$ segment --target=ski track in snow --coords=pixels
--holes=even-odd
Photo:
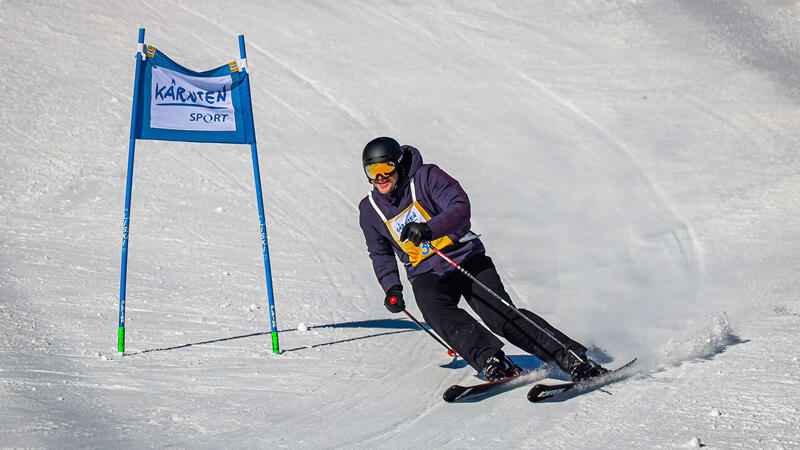
[[[366,128],[364,119],[360,117],[360,114],[341,100],[336,98],[333,94],[326,90],[320,82],[304,74],[283,61],[280,57],[257,44],[251,41],[247,46],[256,50],[290,73],[340,109],[356,124],[362,128]],[[237,35],[237,31],[228,29],[217,22],[210,19],[206,16],[193,9],[179,4],[175,5],[190,14],[208,23],[217,27],[233,36]]]
[[[696,271],[693,245],[692,243],[690,227],[681,219],[673,205],[670,205],[666,197],[648,175],[646,171],[629,148],[615,135],[569,101],[526,72],[490,55],[485,55],[497,65],[515,74],[534,87],[546,97],[559,109],[565,114],[575,117],[578,122],[583,124],[597,136],[600,142],[604,142],[611,148],[622,154],[634,168],[650,191],[653,198],[661,209],[668,210],[670,214],[674,216],[680,227],[677,229],[673,227],[669,231],[680,251],[684,256],[687,269]],[[466,43],[469,39],[457,32]],[[689,248],[685,248],[687,244]]]

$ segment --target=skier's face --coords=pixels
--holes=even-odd
[[[386,194],[394,190],[396,186],[399,179],[399,176],[397,170],[388,177],[382,175],[378,175],[376,179],[370,181],[381,194]]]

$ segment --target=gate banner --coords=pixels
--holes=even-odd
[[[244,70],[245,60],[238,60],[205,72],[195,72],[176,63],[154,47],[148,46],[145,53],[141,53],[145,64],[138,91],[139,95],[138,109],[135,113],[135,138],[142,139],[199,142],[232,143],[247,144],[255,141],[248,72]]]

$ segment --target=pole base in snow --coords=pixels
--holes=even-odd
[[[278,335],[277,331],[272,331],[271,333],[272,339],[272,341],[273,353],[278,354],[280,354]]]
[[[123,327],[119,327],[118,330],[118,352],[120,353],[124,353],[125,333],[125,328]]]

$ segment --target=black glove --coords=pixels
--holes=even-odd
[[[427,223],[419,223],[413,222],[405,225],[400,237],[401,241],[409,240],[417,247],[424,241],[430,241],[432,237],[432,232]]]
[[[402,290],[402,286],[396,284],[387,291],[384,304],[389,311],[393,313],[397,313],[402,312],[405,308],[405,304],[403,299]]]

